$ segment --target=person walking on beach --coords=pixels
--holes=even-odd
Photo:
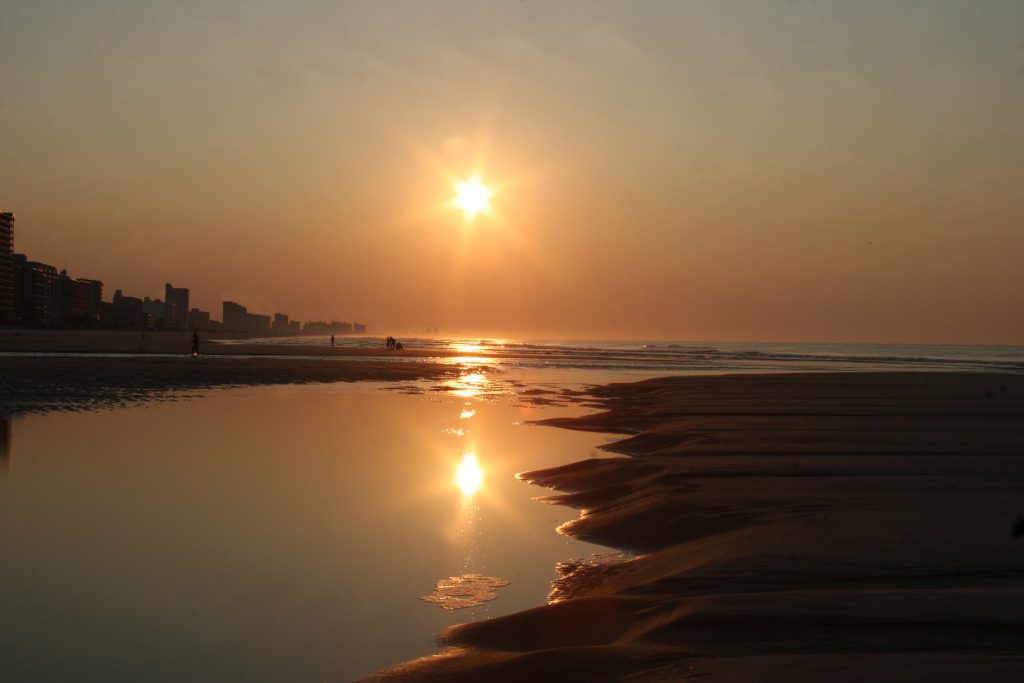
[[[199,353],[199,338],[197,333],[192,334],[192,344],[191,357],[198,357]]]
[[[335,336],[333,333],[330,338],[330,344],[332,348],[335,346]]]

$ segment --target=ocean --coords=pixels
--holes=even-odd
[[[677,374],[745,372],[783,372],[925,370],[1023,373],[1024,369],[1024,345],[854,344],[659,341],[653,340],[534,340],[427,338],[401,339],[405,349],[436,350],[447,355],[454,350],[466,356],[498,356],[488,361],[507,369],[581,369],[585,370]],[[246,344],[326,345],[324,337],[285,337],[243,340]],[[336,346],[343,348],[384,347],[383,337],[337,337]]]

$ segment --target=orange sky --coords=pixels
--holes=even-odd
[[[437,327],[442,334],[731,340],[960,342],[1024,343],[1024,130],[1018,120],[1024,108],[1024,5],[1015,2],[711,3],[498,2],[290,3],[281,1],[188,3],[127,2],[67,3],[18,0],[5,10],[0,51],[1,209],[17,212],[15,250],[70,271],[138,296],[162,297],[164,281],[191,288],[193,303],[219,316],[222,299],[238,300],[256,312],[365,322],[379,334]],[[452,180],[476,173],[497,187],[493,213],[468,224],[449,205]]]

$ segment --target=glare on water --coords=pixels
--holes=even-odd
[[[451,382],[451,394],[464,398],[472,398],[481,394],[488,383],[487,377],[482,373],[477,372],[462,375]]]
[[[457,470],[456,481],[464,496],[470,496],[476,493],[479,489],[483,480],[483,473],[475,454],[471,452],[466,452]]]

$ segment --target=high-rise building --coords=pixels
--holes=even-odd
[[[187,328],[192,331],[201,332],[207,332],[210,328],[210,313],[193,307],[189,312],[187,318]]]
[[[0,324],[14,322],[15,317],[14,294],[13,236],[13,228],[16,215],[10,212],[0,212]]]
[[[279,313],[274,313],[271,329],[274,335],[284,335],[288,334],[289,324],[289,317],[287,314]]]
[[[225,331],[234,332],[246,332],[248,327],[247,317],[248,313],[246,307],[234,302],[228,301],[223,301],[223,327]]]
[[[152,299],[149,297],[143,297],[143,311],[146,316],[153,320],[155,326],[161,329],[165,329],[166,315],[166,306],[164,301],[160,299]]]
[[[24,254],[15,254],[13,258],[15,288],[15,316],[19,323],[36,326],[48,326],[57,322],[58,310],[57,290],[58,274],[57,269],[50,265],[29,261]]]
[[[102,281],[83,278],[79,278],[74,281],[75,292],[73,306],[74,316],[90,326],[98,325],[101,317],[103,285]]]
[[[247,313],[246,320],[246,327],[245,331],[252,336],[265,336],[269,335],[271,328],[271,317],[267,315]]]
[[[114,315],[114,326],[123,329],[143,329],[149,317],[144,312],[144,301],[136,297],[123,296],[121,290],[116,290],[113,297]]]
[[[190,310],[189,305],[189,289],[185,288],[175,288],[169,283],[165,283],[165,321],[166,329],[185,329],[187,321],[187,317]]]

